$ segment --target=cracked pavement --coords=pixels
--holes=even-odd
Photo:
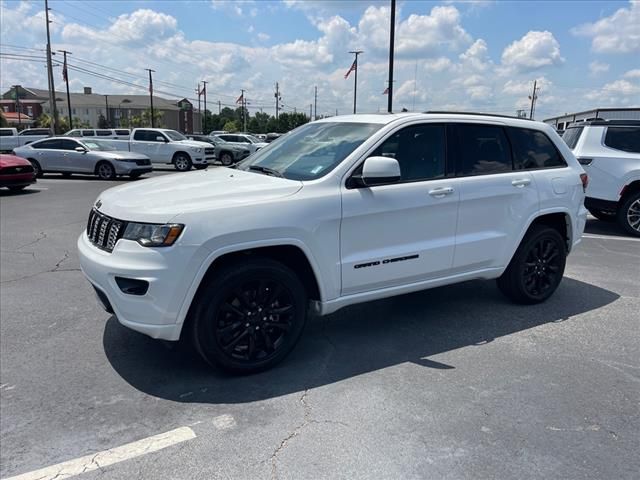
[[[555,296],[546,305],[519,307],[505,301],[491,282],[473,282],[352,307],[327,317],[311,319],[299,346],[280,367],[248,377],[232,377],[209,369],[183,348],[171,348],[122,327],[98,306],[92,290],[80,272],[75,245],[93,202],[103,189],[122,183],[50,176],[36,184],[41,189],[19,195],[0,194],[0,473],[1,479],[79,458],[92,459],[78,478],[267,479],[474,479],[494,478],[633,479],[640,470],[640,291],[640,242],[627,241],[614,226],[591,220],[587,229],[599,238],[586,239],[568,260],[567,275]],[[196,438],[104,467],[102,455],[121,446],[188,425]]]

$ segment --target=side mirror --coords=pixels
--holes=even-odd
[[[401,173],[399,164],[397,160],[393,158],[380,156],[374,156],[366,159],[364,163],[361,175],[352,177],[352,185],[359,187],[370,187],[380,185],[392,184],[398,182],[401,178]]]
[[[163,136],[156,136],[155,140],[158,142],[162,142],[167,143],[167,141],[165,137]]]
[[[75,146],[75,151],[81,153],[86,153],[87,150],[83,147],[81,146],[77,146],[76,148]]]

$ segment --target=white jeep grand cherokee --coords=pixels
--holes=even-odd
[[[161,340],[190,339],[205,361],[239,373],[269,368],[284,358],[300,338],[309,310],[326,315],[348,305],[478,278],[497,279],[498,287],[513,301],[529,304],[544,301],[554,292],[562,279],[567,254],[580,240],[587,214],[583,204],[587,177],[571,152],[550,126],[541,123],[496,116],[442,113],[438,114],[392,114],[333,117],[304,125],[238,164],[236,169],[218,168],[184,174],[178,181],[170,175],[102,192],[91,212],[87,228],[78,241],[81,266],[107,311],[114,313],[123,325]]]

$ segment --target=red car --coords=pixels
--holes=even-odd
[[[18,191],[23,189],[29,185],[36,182],[36,175],[33,167],[28,160],[12,155],[4,154],[0,154],[0,188],[5,187],[12,191]]]

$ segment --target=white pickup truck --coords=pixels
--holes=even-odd
[[[0,153],[13,151],[13,149],[50,136],[49,129],[44,128],[34,129],[27,129],[20,132],[15,128],[0,128]]]
[[[104,140],[119,145],[118,149],[144,154],[151,159],[152,164],[173,164],[177,171],[187,171],[193,168],[202,169],[215,160],[214,147],[208,143],[189,140],[183,135],[175,130],[156,128],[139,128],[132,131],[130,140]]]

